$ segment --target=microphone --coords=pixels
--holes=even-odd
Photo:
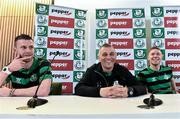
[[[154,93],[157,92],[157,91],[153,91],[155,92],[152,92],[149,98],[146,98],[142,101],[148,106],[146,107],[154,108],[154,106],[158,106],[162,104],[163,102],[163,101],[157,98],[155,98]],[[160,91],[158,91],[158,92],[159,92]]]
[[[171,92],[172,94],[172,91],[177,91],[175,90],[156,90],[152,92],[149,98],[146,98],[142,101],[147,105],[139,105],[138,107],[147,109],[154,108],[154,106],[158,106],[164,103],[163,102],[161,99],[155,98],[155,95],[154,94],[158,92],[163,91]]]
[[[45,99],[38,98],[37,93],[41,84],[41,82],[40,82],[33,97],[33,99],[32,97],[29,101],[28,99],[27,106],[30,108],[36,108],[34,107],[39,106],[47,103],[48,101],[49,100]],[[50,65],[54,60],[56,56],[60,54],[60,53],[61,52],[57,51],[54,56],[51,62],[50,61]],[[49,66],[45,73],[46,74],[50,67],[51,66]],[[43,77],[44,79],[45,74]]]

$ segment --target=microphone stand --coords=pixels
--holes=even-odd
[[[151,109],[155,107],[153,106],[158,106],[164,103],[163,102],[161,99],[155,98],[154,94],[157,92],[162,91],[168,91],[172,92],[172,90],[156,90],[152,92],[149,98],[146,98],[142,101],[147,105],[141,105],[137,106],[140,108]],[[177,91],[179,90],[175,90],[173,91]]]
[[[30,101],[29,99],[27,103],[28,107],[33,108],[35,108],[37,106],[43,105],[47,103],[48,101],[49,100],[45,99],[38,98],[37,93],[41,84],[41,81],[40,84],[39,84],[33,97],[32,99],[31,97]],[[51,66],[51,64],[54,60],[55,58],[59,53],[59,51],[57,51],[52,60],[50,63]],[[49,66],[43,77],[44,79],[45,75],[49,69],[50,68]]]
[[[163,102],[163,101],[157,98],[156,99],[153,93],[152,93],[149,98],[145,98],[143,101],[148,107],[153,108],[155,107],[153,106],[158,106],[162,104]]]
[[[149,98],[146,98],[142,101],[148,106],[146,107],[154,108],[154,106],[158,106],[162,104],[163,102],[163,101],[157,98],[155,98],[154,93],[161,91],[162,90],[156,90],[152,92]]]

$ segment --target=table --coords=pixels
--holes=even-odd
[[[75,119],[82,118],[86,118],[88,119],[93,118],[106,119],[110,118],[111,119],[115,118],[122,119],[130,119],[135,118],[140,119],[138,118],[145,119],[153,118],[156,119],[172,119],[170,118],[176,119],[180,119],[180,94],[158,94],[160,95],[155,95],[155,97],[163,100],[163,104],[159,106],[157,106],[153,109],[144,109],[136,107],[139,105],[143,105],[143,99],[149,97],[149,95],[145,95],[137,97],[127,98],[118,98],[114,99],[104,98],[100,98],[84,97],[72,95],[64,95],[44,97],[42,97],[48,100],[48,101],[49,102],[44,105],[34,108],[26,110],[17,110],[16,108],[18,107],[25,106],[30,97],[0,97],[0,118],[12,119],[19,119],[23,118],[30,119],[34,118],[37,119],[48,119],[63,118],[67,119],[77,118]]]

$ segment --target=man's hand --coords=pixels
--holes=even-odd
[[[23,68],[25,68],[26,64],[25,60],[32,58],[32,56],[25,57],[21,58],[20,55],[17,55],[13,60],[8,66],[9,70],[12,72],[17,71]]]
[[[8,97],[10,93],[11,89],[4,86],[1,88],[0,89],[0,96],[4,97]]]
[[[116,98],[121,97],[119,98],[124,98],[128,97],[128,88],[126,87],[124,87],[120,85],[116,86],[114,86],[102,88],[100,90],[100,95],[101,97],[112,98]]]

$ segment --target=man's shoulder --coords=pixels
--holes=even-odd
[[[35,56],[35,62],[37,62],[41,64],[42,63],[50,63],[47,59],[43,58],[36,58]]]
[[[92,69],[92,70],[96,69],[100,67],[100,63],[96,63],[92,65],[87,69]]]
[[[139,70],[139,74],[145,74],[149,73],[149,72],[148,68],[146,68],[144,69],[140,71]]]
[[[172,67],[168,66],[163,66],[162,64],[161,69],[162,70],[172,70]]]
[[[121,65],[117,63],[115,63],[114,66],[114,68],[124,69],[128,69],[123,65]]]

